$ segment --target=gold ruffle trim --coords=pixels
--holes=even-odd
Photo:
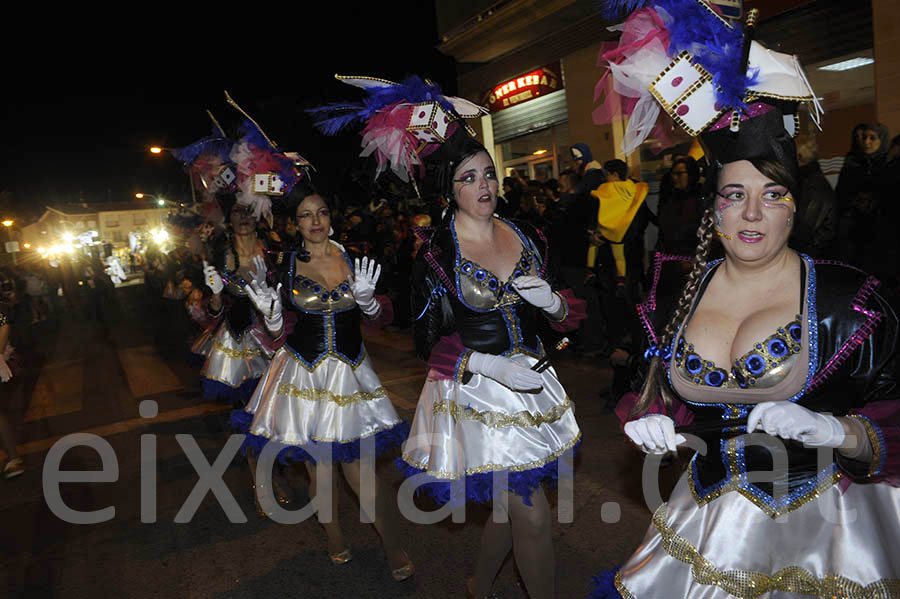
[[[840,481],[842,474],[837,471],[823,478],[819,484],[780,509],[773,508],[771,504],[758,497],[743,485],[743,480],[737,454],[737,437],[728,440],[726,451],[730,473],[730,481],[725,485],[701,497],[695,486],[694,477],[689,474],[688,477],[690,490],[694,499],[698,505],[702,506],[729,492],[737,492],[755,505],[771,518],[775,519],[782,515],[787,514],[818,498],[820,494]]]
[[[690,565],[693,578],[699,584],[714,585],[731,595],[743,599],[755,598],[771,592],[784,592],[827,599],[895,599],[900,597],[900,579],[884,579],[865,585],[839,575],[828,574],[821,578],[798,566],[785,567],[771,575],[747,570],[719,570],[688,541],[676,533],[667,523],[667,504],[663,503],[654,513],[653,523],[662,537],[662,546],[670,556]],[[629,599],[635,596],[626,589],[618,573],[614,583],[624,598]]]
[[[301,389],[289,383],[283,382],[277,386],[277,394],[295,397],[310,401],[326,401],[334,403],[341,407],[365,401],[369,401],[377,399],[388,399],[387,393],[384,387],[377,387],[374,392],[367,392],[361,391],[348,395],[344,395],[336,394],[324,389]]]
[[[350,366],[353,370],[357,369],[368,355],[365,346],[356,362],[352,362],[338,354],[330,350],[319,356],[312,366],[308,366],[307,364],[291,351],[285,348],[282,348],[288,355],[291,358],[309,372],[315,371],[321,363],[330,357],[332,357]]]
[[[514,426],[523,427],[534,427],[555,422],[562,418],[571,408],[572,404],[567,396],[565,402],[554,406],[545,413],[534,414],[528,411],[522,411],[512,414],[507,414],[495,411],[479,411],[473,408],[461,405],[454,401],[441,401],[436,403],[433,408],[433,414],[448,414],[456,421],[476,421],[490,428],[502,428]]]
[[[261,350],[257,349],[234,349],[226,346],[217,340],[213,345],[213,350],[222,352],[232,359],[242,359],[250,357],[261,356]]]
[[[524,464],[509,466],[498,464],[487,464],[480,466],[469,468],[464,471],[466,476],[474,474],[504,470],[511,472],[517,472],[539,468],[550,462],[557,460],[561,455],[575,446],[581,438],[581,430],[572,440],[556,451],[544,458]],[[439,479],[456,480],[462,475],[458,472],[436,471],[428,470],[428,464],[417,461],[407,454],[403,454],[402,459],[408,464],[418,469],[423,471],[430,476]]]
[[[850,415],[850,417],[855,419],[863,425],[872,448],[872,458],[867,476],[869,478],[875,475],[881,462],[884,449],[883,445],[870,421],[867,418],[856,415]]]

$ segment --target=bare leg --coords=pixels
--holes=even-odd
[[[511,495],[509,499],[509,509],[515,560],[520,574],[524,580],[530,599],[552,599],[555,595],[555,567],[552,537],[552,518],[549,504],[543,491],[540,487],[531,496],[532,507],[525,505],[520,496]]]
[[[328,522],[320,522],[326,532],[328,543],[328,552],[331,554],[336,554],[343,551],[347,548],[345,544],[339,521],[338,510],[338,499],[337,480],[332,470],[331,499],[331,508],[332,516]],[[310,481],[308,492],[310,500],[314,500],[318,491],[317,480],[317,465],[307,462],[306,466]]]
[[[359,498],[362,506],[375,506],[375,515],[367,514],[374,521],[374,525],[382,540],[390,568],[395,570],[404,566],[409,563],[409,558],[400,545],[398,521],[395,505],[391,500],[391,494],[380,478],[370,473],[367,479],[376,481],[374,485],[360,486],[361,462],[357,461],[342,464],[344,475],[353,490]]]
[[[476,598],[485,597],[490,591],[493,583],[506,557],[509,553],[513,545],[513,540],[509,518],[502,522],[494,522],[494,516],[498,514],[504,514],[499,506],[495,506],[495,514],[489,516],[483,531],[471,590]],[[517,496],[512,499],[517,500]]]

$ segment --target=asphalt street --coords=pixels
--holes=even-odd
[[[231,434],[227,422],[229,407],[201,401],[197,366],[185,362],[189,330],[180,324],[179,305],[164,306],[141,285],[116,290],[115,300],[104,305],[102,321],[78,310],[41,323],[16,325],[13,340],[19,348],[23,366],[13,381],[1,388],[3,406],[14,427],[27,472],[14,480],[0,480],[0,534],[3,550],[0,586],[10,597],[79,599],[175,597],[182,598],[463,598],[466,578],[471,574],[487,509],[469,506],[464,523],[415,524],[402,521],[404,545],[416,568],[415,577],[399,584],[392,579],[375,528],[359,521],[359,504],[346,483],[341,482],[340,517],[354,557],[348,565],[333,565],[327,557],[325,533],[313,518],[296,524],[280,524],[256,514],[246,460],[239,455],[230,460],[221,478],[246,517],[246,522],[231,522],[214,494],[207,494],[187,523],[176,523],[176,517],[200,479],[182,444],[188,435],[212,465]],[[573,402],[584,439],[574,465],[573,521],[553,523],[558,598],[585,597],[592,574],[623,562],[641,542],[651,515],[642,495],[640,477],[643,458],[626,443],[614,415],[604,411],[601,394],[610,384],[612,372],[603,362],[565,353],[554,364]],[[425,375],[406,332],[367,333],[366,344],[376,369],[401,416],[410,422]],[[100,437],[114,450],[113,464],[103,464],[97,450],[79,445],[61,454],[60,471],[118,470],[104,482],[67,482],[59,485],[59,499],[69,508],[83,512],[114,507],[112,518],[98,524],[73,524],[64,520],[44,484],[46,463],[77,433]],[[493,588],[502,598],[515,599],[527,597],[510,554]],[[284,472],[293,492],[292,510],[307,504],[306,475],[300,466]],[[392,463],[393,454],[379,461],[379,473],[397,490],[402,480]],[[142,523],[142,471],[156,481],[155,509],[145,503]],[[670,488],[682,467],[676,465],[661,471],[662,490]],[[156,445],[142,465],[141,442]]]

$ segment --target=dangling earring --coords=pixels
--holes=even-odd
[[[334,231],[333,227],[330,226],[328,236],[331,237],[334,235]]]
[[[786,226],[789,227],[792,225],[792,217],[788,217],[788,218],[786,222]]]

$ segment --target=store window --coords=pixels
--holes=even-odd
[[[568,122],[564,122],[553,126],[518,137],[507,140],[500,144],[502,160],[504,171],[507,176],[511,175],[513,170],[518,171],[523,178],[544,181],[558,177],[561,167],[562,158],[569,144]]]

